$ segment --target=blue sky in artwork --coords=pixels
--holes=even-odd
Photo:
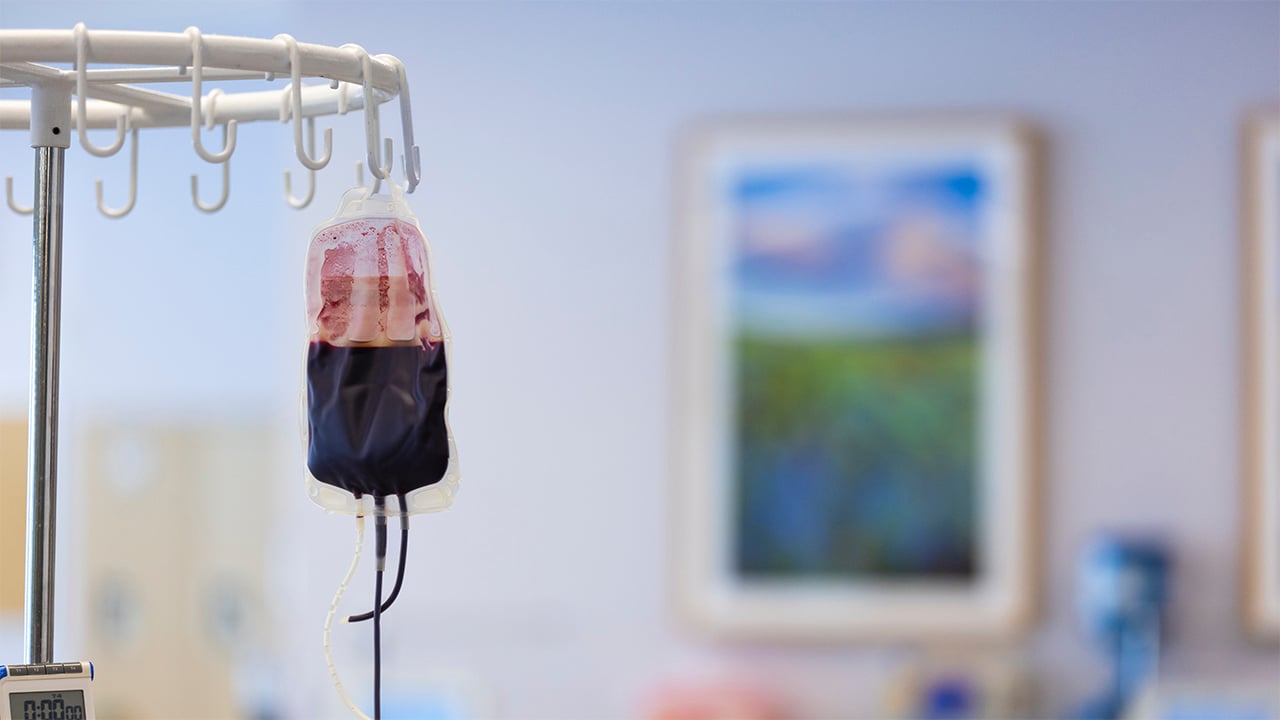
[[[742,169],[727,186],[733,215],[733,274],[735,310],[742,325],[764,332],[868,333],[875,334],[947,330],[973,325],[980,291],[983,224],[990,201],[990,180],[974,162],[861,169],[843,165],[774,166]]]

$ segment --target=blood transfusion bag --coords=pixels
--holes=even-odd
[[[306,264],[306,307],[309,339],[306,357],[307,474],[308,496],[327,510],[352,514],[371,514],[374,498],[397,498],[404,508],[389,503],[385,512],[433,512],[449,507],[459,482],[455,444],[447,422],[451,338],[432,281],[428,246],[398,187],[391,196],[373,196],[358,187],[345,195],[339,213],[313,230]]]

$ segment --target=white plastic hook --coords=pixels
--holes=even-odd
[[[380,123],[378,105],[371,82],[372,68],[372,59],[364,48],[358,45],[348,44],[340,47],[354,51],[361,63],[361,77],[365,118],[367,156],[370,173],[378,180],[390,178],[392,153],[388,151],[387,165],[383,166],[379,154]],[[387,138],[388,148],[391,141]]]
[[[237,121],[233,119],[224,124],[224,149],[215,153],[210,153],[203,146],[201,138],[202,112],[203,43],[201,34],[198,28],[191,26],[184,31],[191,40],[192,48],[191,82],[192,90],[191,127],[194,148],[203,159],[211,163],[225,163],[234,151],[236,143],[236,133]]]
[[[290,206],[298,209],[302,209],[308,206],[314,197],[316,187],[315,176],[315,170],[307,168],[308,188],[306,195],[300,199],[294,197],[292,193],[292,183],[290,171],[284,171],[284,182],[286,199]],[[307,121],[307,131],[308,152],[314,152],[315,144],[315,119],[311,116]]]
[[[121,218],[131,212],[135,205],[137,196],[138,178],[138,129],[134,126],[130,132],[131,137],[129,187],[129,194],[127,203],[122,208],[116,209],[108,208],[104,203],[103,181],[100,179],[95,181],[95,190],[98,209],[101,213],[110,218]]]
[[[191,175],[191,194],[195,206],[202,211],[208,213],[216,212],[224,207],[228,201],[230,180],[229,167],[229,153],[228,158],[222,162],[222,191],[219,200],[211,205],[200,201],[198,189],[198,177],[195,173]],[[228,142],[227,137],[229,132],[228,125],[223,124],[223,131],[224,143]]]
[[[320,159],[313,159],[310,155],[314,153],[314,143],[311,144],[309,151],[304,149],[303,142],[302,83],[300,55],[296,40],[289,34],[279,34],[274,39],[284,42],[289,53],[290,63],[293,125],[296,156],[301,164],[311,170],[318,170],[324,168],[332,158],[332,128],[326,128],[324,135],[324,154]],[[314,125],[312,121],[311,128],[314,133]]]
[[[85,150],[98,157],[107,157],[115,154],[123,147],[127,132],[127,114],[122,114],[117,121],[117,137],[111,145],[104,147],[97,147],[88,139],[86,102],[88,93],[87,70],[88,59],[87,44],[87,30],[84,23],[77,23],[73,30],[76,47],[76,84],[77,106],[77,127],[81,144]]]
[[[23,215],[32,215],[34,212],[34,206],[22,206],[15,201],[13,191],[14,179],[10,176],[6,176],[5,181],[6,198],[9,208],[16,213]]]
[[[380,55],[379,58],[392,63],[396,66],[399,80],[399,101],[402,129],[402,148],[406,154],[402,158],[403,170],[406,182],[406,191],[412,193],[420,181],[421,173],[420,153],[419,148],[414,142],[412,119],[412,113],[407,75],[407,71],[404,64],[399,58],[389,55]]]

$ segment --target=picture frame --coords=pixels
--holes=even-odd
[[[1242,516],[1241,606],[1244,624],[1256,638],[1280,639],[1280,271],[1280,112],[1255,113],[1245,120],[1242,146],[1242,273],[1243,305],[1242,358],[1243,459]]]
[[[676,610],[696,628],[722,637],[806,640],[1005,637],[1025,629],[1033,615],[1036,559],[1035,509],[1041,451],[1040,402],[1038,145],[1033,129],[1013,118],[993,117],[778,118],[713,121],[694,131],[682,147],[676,189],[672,373],[672,585]]]

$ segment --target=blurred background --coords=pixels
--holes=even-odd
[[[479,718],[793,718],[1107,716],[1115,711],[1096,701],[1125,672],[1166,689],[1149,716],[1266,718],[1279,713],[1280,649],[1248,632],[1241,611],[1241,148],[1245,118],[1276,109],[1280,91],[1280,5],[1275,2],[785,3],[3,2],[0,27],[181,30],[359,45],[401,57],[409,71],[424,180],[410,201],[432,246],[440,296],[454,335],[450,418],[461,456],[463,490],[451,511],[415,519],[403,593],[383,627],[386,717]],[[672,489],[673,372],[685,349],[674,344],[680,163],[688,130],[711,118],[1004,112],[1025,120],[1041,140],[1043,401],[1039,500],[990,524],[1025,523],[1033,612],[1022,633],[965,638],[744,639],[713,634],[675,612],[675,523],[682,495]],[[300,172],[285,125],[242,125],[227,208],[210,216],[191,207],[187,176],[198,172],[204,196],[215,197],[219,170],[196,158],[184,128],[142,132],[139,206],[126,219],[108,220],[94,209],[93,180],[103,178],[109,205],[124,201],[128,158],[94,159],[74,142],[67,154],[56,658],[95,660],[102,717],[345,718],[319,645],[323,618],[352,553],[351,519],[327,515],[304,498],[299,416],[303,343],[302,268],[310,227],[330,216],[365,150],[360,117],[321,118],[334,132],[334,162],[318,175],[317,201],[301,212],[284,203],[281,171]],[[21,548],[31,260],[29,218],[0,212],[0,542]],[[1150,581],[1126,601],[1164,608],[1159,640],[1143,624],[1138,661],[1116,660],[1107,588]],[[0,662],[22,661],[21,556],[14,550],[0,567]],[[337,626],[336,662],[356,701],[369,710],[369,629]],[[24,190],[32,182],[27,133],[0,132],[0,170]],[[342,606],[356,613],[372,602],[369,558]]]

